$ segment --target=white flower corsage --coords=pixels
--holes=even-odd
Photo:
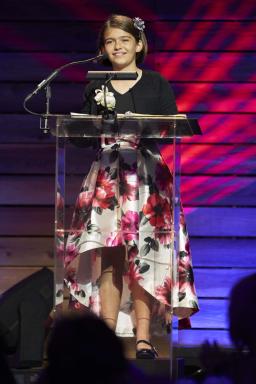
[[[106,106],[108,110],[114,110],[116,104],[116,100],[114,96],[113,92],[109,92],[107,87],[106,86],[105,93],[105,98],[104,95],[104,87],[102,84],[102,89],[97,89],[95,90],[95,94],[96,94],[94,98],[98,106],[99,105],[103,105],[101,106],[105,107],[105,99],[106,101]]]

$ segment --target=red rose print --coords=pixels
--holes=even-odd
[[[159,189],[163,191],[166,191],[169,195],[171,198],[172,192],[172,183],[173,179],[169,169],[166,165],[165,163],[161,162],[160,164],[159,162],[156,168],[156,182]]]
[[[134,171],[127,172],[129,171],[125,171],[121,174],[120,181],[120,194],[124,202],[128,201],[126,200],[133,201],[134,201],[138,199],[138,179],[135,169]]]
[[[65,265],[68,265],[78,254],[79,253],[77,248],[75,244],[73,243],[69,243],[66,248],[65,255]]]
[[[124,240],[129,241],[138,239],[139,233],[139,216],[138,212],[131,211],[127,211],[125,215],[123,216],[122,217],[121,222],[121,226],[123,234]]]
[[[171,231],[169,228],[168,230],[164,229],[161,230],[161,227],[159,230],[155,232],[155,237],[159,240],[161,244],[166,245],[164,246],[170,245],[171,241]]]
[[[95,194],[93,201],[93,207],[98,207],[104,209],[106,209],[110,207],[113,203],[113,199],[115,195],[115,189],[116,181],[112,180],[109,174],[104,170],[100,170],[98,174],[96,185]]]
[[[77,204],[79,208],[88,207],[89,207],[92,201],[93,197],[93,192],[91,191],[83,191],[82,193],[81,191],[78,197],[78,201]]]
[[[143,206],[142,211],[149,221],[152,226],[158,228],[170,228],[171,218],[171,208],[169,203],[167,199],[166,198],[162,198],[159,194],[155,193],[154,193],[147,199],[147,203]]]
[[[155,294],[157,299],[161,302],[167,305],[170,305],[171,301],[171,295],[173,284],[171,278],[168,276],[167,276],[164,281],[163,285],[160,285],[155,288]]]
[[[137,245],[132,245],[132,246],[128,248],[128,258],[129,262],[133,261],[138,254],[139,253]]]
[[[122,245],[123,243],[123,239],[121,231],[116,231],[118,232],[111,232],[109,236],[106,240],[106,245],[109,246],[115,246]]]
[[[128,271],[125,276],[128,278],[129,284],[128,283],[130,289],[132,283],[135,281],[143,280],[143,278],[140,273],[139,270],[139,265],[138,267],[134,262],[130,263]]]

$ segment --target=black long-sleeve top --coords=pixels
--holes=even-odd
[[[164,115],[168,115],[177,114],[177,108],[173,91],[168,81],[155,71],[143,70],[141,78],[130,90],[123,94],[121,94],[114,89],[110,83],[107,85],[108,91],[113,92],[116,102],[115,111],[118,113],[124,113],[128,111],[141,114]],[[104,80],[95,80],[87,84],[84,95],[84,102],[82,110],[83,113],[94,115],[100,115],[103,111],[103,107],[95,102],[95,90],[101,88],[104,83]],[[99,147],[99,139],[83,140],[75,138],[69,139],[74,145],[83,147],[92,145],[94,148]],[[147,141],[147,146],[151,141],[151,146],[156,139],[148,140]]]
[[[128,111],[143,114],[164,115],[173,114],[177,114],[177,108],[173,91],[168,81],[161,76],[158,72],[143,70],[141,78],[130,90],[123,94],[121,94],[114,89],[110,82],[107,87],[109,91],[114,93],[114,96],[116,100],[116,104],[115,109],[117,113],[124,113]],[[101,114],[102,110],[102,106],[98,105],[95,100],[95,89],[100,89],[104,82],[103,80],[97,80],[89,83],[86,87],[85,91],[84,104],[82,112],[95,115]]]

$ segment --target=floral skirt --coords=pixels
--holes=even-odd
[[[182,207],[180,214],[179,246],[178,259],[175,264],[176,271],[173,271],[172,260],[172,227],[173,221],[172,198],[172,174],[157,150],[139,144],[134,141],[117,141],[110,143],[103,142],[97,158],[93,163],[88,174],[83,181],[80,192],[77,199],[70,232],[66,243],[65,260],[65,281],[70,290],[73,300],[92,309],[95,313],[100,313],[99,286],[101,271],[101,250],[107,247],[125,246],[126,254],[123,276],[124,286],[116,333],[123,336],[131,336],[136,325],[134,322],[132,298],[129,287],[133,281],[137,281],[152,297],[153,304],[151,332],[161,334],[170,321],[170,316],[175,315],[181,318],[186,318],[198,311],[198,303],[195,290],[189,242]]]

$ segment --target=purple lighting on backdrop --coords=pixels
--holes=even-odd
[[[157,47],[157,41],[163,47],[163,51],[171,49],[173,51],[150,56],[148,62],[152,68],[156,67],[164,76],[173,82],[177,96],[177,101],[180,112],[201,112],[200,122],[205,136],[191,139],[184,139],[187,143],[195,141],[202,144],[208,141],[233,143],[238,141],[247,143],[255,140],[255,134],[249,129],[243,132],[239,127],[255,124],[256,100],[256,92],[254,82],[256,78],[255,69],[251,66],[247,70],[246,65],[250,58],[250,52],[244,55],[241,51],[254,49],[256,30],[255,22],[251,21],[244,22],[237,20],[228,22],[215,21],[222,15],[227,15],[230,11],[231,4],[235,15],[239,15],[241,19],[249,17],[255,7],[252,2],[242,2],[222,3],[210,2],[203,6],[201,1],[195,1],[184,14],[183,18],[186,22],[178,21],[167,23],[153,21],[159,17],[152,8],[142,3],[134,5],[127,1],[123,1],[122,7],[127,14],[145,15],[150,20],[147,24],[148,31],[153,31]],[[184,171],[216,174],[220,172],[230,173],[236,171],[241,163],[247,162],[254,153],[254,147],[242,147],[238,150],[224,146],[213,152],[209,152],[211,146],[204,145],[190,148],[183,146],[182,166]],[[48,42],[42,43],[40,47],[33,37],[4,25],[0,30],[6,44],[13,49],[27,51],[35,62],[37,62],[49,72],[68,61],[64,53],[46,53]],[[82,1],[54,0],[55,11],[60,6],[62,14],[70,14],[80,20],[101,20],[108,16],[110,12],[107,4],[96,2],[90,5],[90,11]],[[84,82],[85,68],[75,67],[67,70],[63,75],[64,81],[75,81]],[[242,83],[238,86],[232,82],[236,76],[240,76]],[[201,50],[220,50],[225,48],[226,52],[204,52]],[[240,67],[243,62],[246,70],[240,75]],[[112,5],[117,7],[118,12],[123,13],[115,0]],[[201,195],[207,192],[207,186],[205,190],[201,188]],[[221,114],[227,111],[237,115]],[[226,158],[225,162],[219,162],[219,158]],[[238,48],[241,52],[229,52]],[[238,112],[248,113],[237,116]],[[183,190],[187,190],[188,186],[183,185]],[[192,162],[195,158],[200,159],[196,162]],[[233,186],[228,193],[233,192]],[[209,116],[208,112],[215,112]],[[163,150],[163,155],[167,158]]]

